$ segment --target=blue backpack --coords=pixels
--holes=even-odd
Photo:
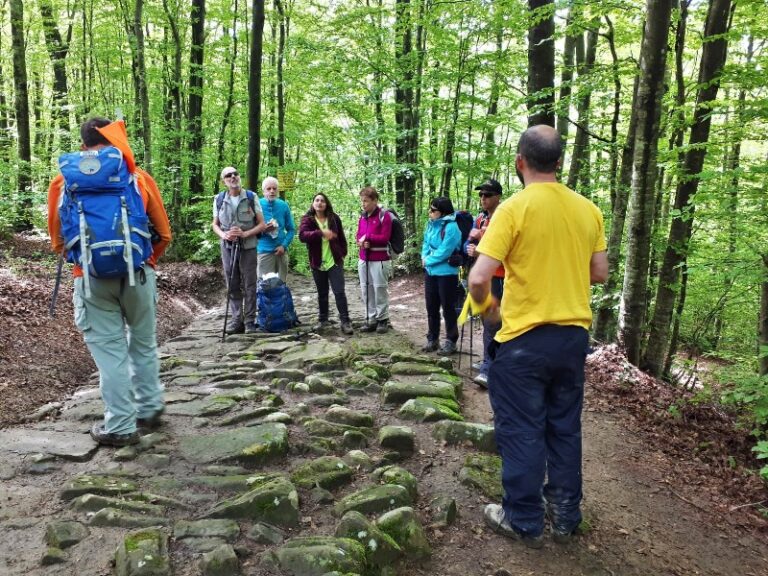
[[[258,315],[258,322],[261,328],[268,332],[281,332],[300,324],[295,311],[292,295],[287,285],[280,279],[276,277],[265,279],[260,279],[258,283],[257,297]]]
[[[64,179],[64,184],[59,214],[68,262],[79,264],[84,272],[84,285],[86,296],[90,296],[89,276],[100,278],[117,278],[128,277],[130,286],[135,285],[134,273],[140,269],[152,253],[148,216],[134,175],[130,173],[120,150],[111,146],[98,149],[63,154],[59,159],[59,167]]]

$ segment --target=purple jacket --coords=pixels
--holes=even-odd
[[[322,247],[323,235],[314,216],[310,214],[305,214],[300,222],[299,235],[299,240],[307,245],[309,258],[310,268],[315,269],[319,269],[322,262]],[[329,241],[330,249],[336,264],[343,267],[343,261],[347,254],[347,243],[340,218],[335,213],[328,220],[328,228],[337,234],[336,238]]]
[[[366,240],[370,242],[370,248],[367,250],[361,247],[359,251],[359,258],[364,261],[385,261],[391,259],[387,248],[391,236],[392,226],[392,221],[391,216],[387,213],[381,218],[382,211],[378,206],[369,217],[365,212],[359,219],[356,240],[358,240],[365,234]]]

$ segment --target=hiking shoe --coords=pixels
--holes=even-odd
[[[331,322],[328,320],[321,320],[313,326],[312,330],[317,332],[318,331],[322,331],[327,329],[331,327]]]
[[[488,504],[484,510],[484,515],[485,523],[495,532],[515,540],[520,541],[529,548],[538,549],[543,547],[543,536],[528,536],[517,531],[512,527],[507,519],[502,506],[495,504]]]
[[[226,327],[225,331],[227,335],[236,334],[240,334],[244,332],[245,327],[242,322],[230,322]]]
[[[153,430],[157,428],[162,424],[161,417],[165,411],[165,407],[162,407],[151,416],[144,418],[136,418],[136,424],[137,428],[141,431],[149,431]]]
[[[486,389],[488,388],[488,375],[483,373],[479,373],[478,375],[474,377],[473,382]]]
[[[245,325],[245,333],[247,334],[251,334],[256,333],[259,331],[259,327],[257,323],[255,322],[246,322]]]
[[[480,362],[476,362],[472,363],[472,366],[471,366],[473,370],[481,372],[482,371],[484,367],[484,362],[482,361],[478,361]]]
[[[104,424],[95,423],[90,431],[90,436],[99,444],[109,446],[120,447],[137,444],[140,440],[140,436],[138,432],[135,431],[128,434],[123,434],[107,433],[104,429]]]
[[[346,321],[342,321],[340,328],[341,332],[346,335],[352,335],[354,332],[353,327],[350,321],[348,320]]]
[[[427,353],[434,352],[438,350],[438,344],[437,342],[432,340],[428,340],[426,344],[421,349],[421,351]]]
[[[377,327],[377,323],[374,319],[374,321],[367,322],[360,330],[363,332],[370,333],[376,331],[378,326]]]
[[[553,507],[548,501],[545,506],[545,512],[547,520],[549,521],[552,534],[552,540],[559,544],[567,544],[572,541],[574,537],[580,533],[580,524],[571,530],[567,530],[557,527],[556,524],[557,518]]]
[[[438,355],[445,356],[451,355],[457,352],[457,348],[456,343],[449,340],[446,340],[437,352]]]
[[[388,332],[388,331],[390,327],[389,322],[388,320],[384,320],[378,322],[375,329],[377,333],[382,334]]]

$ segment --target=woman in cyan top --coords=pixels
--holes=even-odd
[[[427,343],[421,351],[430,352],[436,351],[440,355],[449,355],[456,352],[459,333],[457,325],[457,301],[458,267],[451,264],[451,255],[461,248],[461,233],[455,220],[455,212],[451,200],[446,197],[438,197],[431,200],[429,211],[429,220],[425,229],[421,255],[422,262],[425,272],[425,296],[428,319]],[[440,329],[440,309],[443,313],[446,338],[442,346],[438,348]]]
[[[341,220],[333,210],[331,202],[325,194],[317,193],[309,209],[302,218],[299,230],[299,240],[307,245],[310,266],[318,293],[319,321],[316,329],[323,329],[329,326],[329,283],[333,292],[341,323],[341,332],[350,336],[353,332],[345,290],[343,263],[347,253],[347,244]]]

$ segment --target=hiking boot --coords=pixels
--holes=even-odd
[[[366,323],[360,330],[363,332],[369,333],[373,332],[377,330],[377,322],[374,320]]]
[[[313,326],[312,330],[316,332],[323,331],[331,327],[331,322],[328,320],[321,320]]]
[[[545,506],[545,512],[547,520],[549,521],[552,534],[553,541],[559,544],[567,544],[572,541],[574,537],[580,533],[579,524],[573,530],[566,530],[557,526],[556,525],[556,515],[552,505],[548,501]]]
[[[245,325],[245,333],[247,334],[251,334],[256,333],[259,331],[259,327],[257,323],[255,322],[246,322]]]
[[[488,388],[488,375],[483,373],[479,373],[478,375],[473,378],[473,382],[486,389]]]
[[[390,327],[389,322],[388,320],[382,320],[384,321],[379,321],[376,326],[375,331],[380,334],[387,333]]]
[[[135,431],[128,434],[123,434],[107,433],[104,429],[104,424],[95,423],[90,431],[90,436],[99,444],[109,446],[120,447],[137,444],[140,440],[140,436],[138,432]]]
[[[502,506],[495,504],[488,504],[484,510],[484,515],[485,523],[495,532],[515,540],[521,541],[525,546],[535,549],[543,548],[543,535],[533,536],[529,536],[516,531],[511,525],[507,519]]]
[[[235,334],[239,334],[243,333],[245,328],[242,322],[239,321],[235,322],[231,322],[227,324],[225,331],[227,335]]]
[[[471,366],[473,370],[481,372],[483,370],[484,366],[485,363],[482,361],[478,361],[480,362],[476,362],[472,363],[472,366]]]
[[[428,340],[426,344],[421,349],[421,351],[427,353],[434,352],[438,350],[438,344],[436,341],[432,340]]]
[[[353,327],[350,321],[346,320],[347,321],[342,321],[340,328],[341,332],[346,335],[352,335],[354,332]]]
[[[449,340],[446,340],[437,352],[438,355],[442,356],[446,356],[451,355],[457,352],[457,348],[456,343]]]
[[[161,417],[165,411],[165,407],[162,407],[151,416],[144,418],[136,418],[136,424],[137,428],[141,431],[149,431],[153,430],[157,428],[162,424]]]

